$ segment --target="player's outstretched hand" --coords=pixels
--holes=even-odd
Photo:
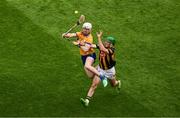
[[[102,37],[103,32],[101,31],[100,31],[96,33],[97,35],[97,37]]]
[[[70,37],[68,33],[63,33],[62,36],[62,38],[69,38]]]
[[[76,41],[71,42],[76,46],[80,45],[79,44],[79,43],[80,42]]]

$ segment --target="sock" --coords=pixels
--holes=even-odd
[[[103,78],[104,80],[104,75],[101,73],[100,72],[100,76],[99,76],[102,82]]]
[[[102,75],[101,74],[100,77],[99,75],[101,82],[103,79]]]
[[[88,101],[89,102],[91,98],[92,97],[88,96],[86,97],[86,101]]]
[[[116,86],[120,85],[119,84],[119,81],[116,81]]]
[[[117,80],[117,82],[116,86],[120,86],[119,85],[121,86],[121,81],[119,80]]]

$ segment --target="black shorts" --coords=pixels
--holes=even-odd
[[[92,57],[94,59],[94,63],[96,59],[96,54],[95,53],[91,53],[93,54],[83,55],[82,54],[81,59],[83,63],[84,66],[87,58],[88,57]]]

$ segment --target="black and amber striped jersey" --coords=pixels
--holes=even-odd
[[[107,70],[113,67],[113,65],[114,67],[116,63],[115,58],[115,49],[114,48],[110,48],[108,49],[109,53],[106,53],[102,51],[100,51],[99,56],[99,64],[100,68],[104,69],[102,70]]]

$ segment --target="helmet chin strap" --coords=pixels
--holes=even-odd
[[[84,36],[87,36],[91,33],[85,34],[82,32]]]
[[[110,47],[113,47],[113,44],[110,44]]]

